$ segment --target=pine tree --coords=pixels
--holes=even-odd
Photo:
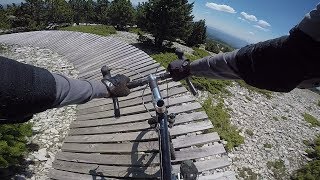
[[[97,20],[99,23],[106,24],[108,23],[108,16],[107,18],[108,13],[109,1],[107,0],[97,0],[96,11],[95,9],[97,16]]]
[[[26,146],[27,141],[26,139],[27,135],[29,138],[32,134],[32,130],[31,129],[32,125],[29,123],[23,123],[25,124],[4,125],[0,125],[0,168],[5,168],[9,166],[18,164],[25,154],[27,149]]]
[[[70,23],[72,20],[72,10],[69,5],[65,0],[47,0],[46,2],[46,6],[48,9],[48,17],[47,21],[48,23],[52,22],[57,23]]]
[[[109,16],[111,25],[116,26],[117,29],[125,29],[126,25],[132,25],[133,23],[134,13],[134,9],[130,1],[131,0],[113,0],[111,3],[111,4],[108,11]]]
[[[147,6],[147,11],[146,15],[147,21],[148,31],[152,33],[155,38],[155,46],[162,46],[164,40],[172,41],[178,38],[184,39],[190,35],[192,26],[193,15],[191,15],[193,7],[193,3],[189,4],[187,0],[150,0]]]
[[[143,2],[145,3],[139,3],[137,7],[136,8],[136,25],[141,29],[146,31],[147,30],[147,26],[146,22],[147,20],[146,15],[148,4],[148,3]]]
[[[196,45],[205,43],[206,39],[206,29],[205,20],[199,20],[201,21],[193,22],[192,29],[192,33],[187,37],[185,41],[188,46],[194,46]]]
[[[78,24],[81,22],[85,22],[86,19],[84,18],[86,17],[85,14],[85,7],[86,1],[84,0],[69,0],[69,4],[73,12],[73,21]]]

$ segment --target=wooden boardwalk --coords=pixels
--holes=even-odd
[[[159,177],[159,161],[157,137],[157,133],[149,127],[147,121],[151,117],[142,104],[141,96],[143,88],[134,88],[130,96],[119,98],[122,116],[116,120],[113,116],[113,105],[111,99],[97,99],[77,107],[77,119],[71,124],[69,135],[65,140],[61,152],[57,154],[50,175],[51,179],[72,179],[76,180],[83,179],[146,179]],[[155,72],[159,65],[144,52],[132,46],[113,38],[83,33],[63,31],[37,31],[0,36],[0,43],[47,48],[62,55],[75,66],[79,73],[79,78],[101,80],[100,68],[104,65],[115,67],[124,67],[138,71],[140,75],[124,70],[114,70],[111,74],[122,73],[133,79]],[[192,96],[184,95],[187,91],[179,82],[169,82],[169,112],[178,113],[174,127],[170,129],[177,158],[172,163],[174,172],[179,173],[179,165],[182,161],[193,159],[200,172],[226,167],[230,165],[223,145],[218,143],[220,138],[217,133],[201,134],[206,130],[213,127],[204,111],[200,110],[201,106]],[[201,177],[200,179],[235,179],[234,173],[229,171]],[[145,99],[147,108],[152,109],[150,90],[145,90]],[[167,84],[163,83],[158,86],[162,91],[163,97],[167,97]],[[157,71],[165,71],[162,66]]]

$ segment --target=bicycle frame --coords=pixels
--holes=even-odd
[[[166,108],[158,87],[157,79],[154,75],[150,74],[148,77],[149,85],[152,92],[153,102],[157,115],[157,120],[158,126],[157,124],[158,137],[159,147],[160,161],[160,165],[161,179],[165,180],[174,179],[175,179],[173,174],[172,173],[171,159],[170,148],[170,137],[168,127],[168,122]]]

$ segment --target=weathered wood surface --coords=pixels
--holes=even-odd
[[[70,126],[69,136],[65,140],[62,151],[56,155],[56,159],[53,163],[53,168],[50,172],[50,179],[72,179],[76,180],[89,179],[126,179],[135,178],[146,179],[159,177],[159,162],[157,134],[155,130],[150,128],[147,122],[154,115],[150,88],[145,89],[143,101],[151,113],[147,111],[142,103],[142,93],[145,87],[136,87],[129,96],[119,98],[122,116],[118,118],[113,118],[113,105],[111,99],[96,99],[77,107],[77,118]],[[61,55],[75,66],[79,73],[79,78],[91,80],[101,80],[100,68],[105,64],[113,68],[112,74],[122,73],[133,79],[144,77],[151,73],[162,72],[166,70],[153,60],[144,52],[132,46],[110,37],[103,37],[85,33],[62,31],[38,31],[4,35],[0,36],[0,43],[47,48]],[[169,101],[168,112],[177,114],[175,124],[170,131],[176,154],[177,159],[172,161],[174,173],[180,172],[179,165],[184,160],[194,160],[199,172],[225,167],[230,165],[223,145],[219,144],[220,139],[217,133],[202,134],[203,132],[213,127],[206,114],[201,110],[201,106],[191,95],[186,95],[187,91],[179,82],[171,82],[161,81],[158,85],[165,102]],[[234,172],[224,172],[217,174],[202,177],[199,179],[235,179]]]

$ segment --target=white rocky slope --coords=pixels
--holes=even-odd
[[[320,108],[317,104],[320,99],[319,95],[308,90],[295,89],[289,93],[273,93],[273,97],[269,99],[260,94],[254,93],[249,93],[248,90],[236,85],[229,88],[232,95],[224,100],[226,107],[231,109],[230,115],[232,124],[236,125],[242,131],[241,135],[245,137],[245,143],[239,147],[236,148],[228,154],[232,161],[231,169],[237,172],[244,167],[250,168],[255,173],[262,179],[274,179],[274,174],[271,168],[266,165],[269,161],[273,162],[277,160],[283,160],[285,167],[285,174],[289,174],[300,167],[308,161],[305,151],[307,147],[302,140],[313,140],[315,136],[320,133],[320,127],[313,127],[305,121],[302,115],[304,113],[308,113],[320,120]],[[253,132],[253,135],[249,135],[246,130]],[[283,176],[286,180],[289,176]]]

